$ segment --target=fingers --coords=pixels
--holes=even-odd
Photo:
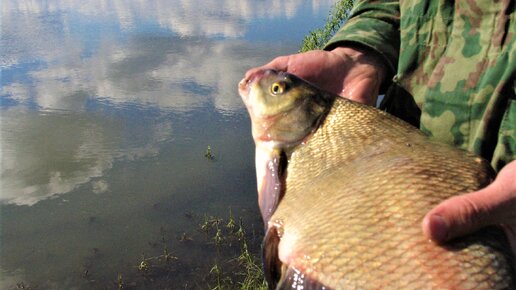
[[[277,57],[267,64],[263,66],[263,67],[275,69],[281,71],[289,71],[289,62],[292,56],[290,55],[286,56],[283,56]]]
[[[245,75],[246,80],[248,78],[256,72],[260,70],[267,69],[274,69],[280,71],[288,71],[288,64],[290,57],[291,56],[281,56],[274,59],[270,62],[262,66],[253,68],[247,71]]]
[[[321,72],[327,72],[335,69],[335,60],[342,61],[341,59],[329,59],[330,53],[325,51],[310,51],[308,52],[300,53],[277,57],[265,65],[251,69],[246,73],[246,77],[252,74],[258,70],[269,69],[274,69],[280,71],[288,72],[296,75],[301,78],[317,83],[320,83]],[[337,74],[333,74],[334,76],[333,81],[340,82],[343,76]],[[342,69],[342,66],[337,66],[341,69]]]
[[[429,238],[437,242],[443,242],[478,230],[483,227],[490,225],[503,225],[505,229],[509,234],[512,230],[513,239],[516,228],[516,190],[514,174],[516,167],[516,163],[513,161],[504,168],[493,183],[484,189],[464,195],[453,197],[441,203],[427,214],[424,219],[422,225],[424,234]],[[516,242],[512,240],[513,245]]]

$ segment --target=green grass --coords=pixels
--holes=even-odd
[[[308,33],[303,40],[300,50],[300,52],[304,52],[312,50],[322,49],[324,46],[336,32],[345,21],[349,17],[351,9],[353,5],[353,0],[343,0],[337,2],[331,9],[325,25],[321,28],[316,29]]]
[[[215,233],[213,239],[217,247],[239,247],[238,255],[225,260],[214,263],[210,270],[211,281],[208,288],[214,290],[227,289],[252,289],[254,290],[267,289],[267,285],[264,276],[263,270],[257,245],[255,240],[250,240],[245,226],[241,218],[239,219],[238,226],[230,209],[230,214],[227,220],[216,218],[207,219],[207,225],[212,224]],[[254,252],[250,250],[248,243],[253,243]],[[201,226],[205,231],[206,218],[205,221]],[[216,220],[217,222],[210,222],[210,220]]]

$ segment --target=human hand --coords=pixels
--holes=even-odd
[[[513,253],[516,253],[516,159],[506,165],[498,174],[494,182],[481,190],[463,195],[453,197],[444,201],[428,213],[425,217],[422,224],[424,235],[437,242],[443,242],[459,236],[471,233],[483,227],[491,225],[501,225],[505,231],[511,245]]]
[[[314,84],[325,90],[355,101],[370,105],[374,105],[379,92],[380,87],[386,75],[386,67],[380,58],[374,54],[358,49],[346,47],[338,47],[330,51],[317,50],[285,56],[277,57],[266,65],[249,70],[246,74],[246,79],[258,70],[266,68],[289,72]]]

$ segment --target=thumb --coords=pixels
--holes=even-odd
[[[453,197],[444,201],[428,213],[423,220],[423,232],[425,236],[438,243],[444,242],[453,238],[473,232],[488,225],[495,223],[495,219],[492,214],[495,210],[494,206],[490,202],[491,196],[485,194],[483,190]]]
[[[503,225],[507,229],[514,231],[516,230],[516,178],[516,161],[512,161],[503,168],[499,173],[495,181],[488,186],[478,191],[458,196],[453,197],[444,201],[429,212],[422,221],[423,233],[429,238],[437,242],[443,242],[456,237],[471,233],[483,227],[490,225]]]

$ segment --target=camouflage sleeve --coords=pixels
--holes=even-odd
[[[391,71],[391,76],[395,73],[398,60],[400,36],[399,27],[399,5],[398,1],[389,1],[384,0],[380,1],[356,1],[351,12],[351,16],[343,26],[330,41],[326,44],[325,49],[329,50],[344,43],[355,43],[372,49],[382,56]]]

